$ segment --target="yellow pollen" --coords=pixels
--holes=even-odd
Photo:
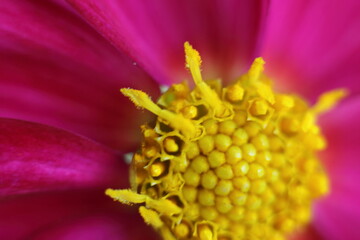
[[[191,119],[195,118],[196,117],[198,112],[196,107],[194,106],[187,106],[182,109],[182,113],[184,116],[185,117]]]
[[[208,226],[199,226],[198,233],[198,235],[197,233],[199,239],[202,240],[212,240],[214,239],[213,232]]]
[[[173,153],[178,151],[179,149],[179,147],[176,142],[174,138],[169,137],[165,139],[163,144],[166,151],[169,152]]]
[[[156,163],[155,163],[150,166],[150,172],[152,177],[159,177],[165,170],[165,165],[160,162]]]
[[[245,91],[242,87],[237,84],[236,84],[232,86],[231,86],[227,89],[226,94],[227,100],[229,100],[231,102],[238,102],[242,100],[244,96]]]
[[[185,238],[189,236],[190,230],[189,232],[189,228],[186,224],[182,223],[178,224],[180,225],[176,225],[174,230],[175,232],[175,236],[179,238]]]
[[[143,141],[140,150],[133,156],[131,172],[131,189],[118,190],[107,189],[106,194],[115,200],[125,204],[138,204],[140,214],[146,223],[152,226],[166,240],[184,239],[205,240],[254,239],[285,239],[289,234],[302,228],[312,220],[312,204],[317,198],[324,197],[329,191],[329,180],[316,153],[326,147],[326,142],[317,123],[317,117],[322,113],[330,110],[347,94],[346,90],[340,89],[322,94],[315,105],[311,106],[299,96],[274,92],[268,77],[264,75],[264,59],[256,58],[249,71],[231,85],[224,87],[202,79],[200,54],[186,41],[185,46],[186,65],[195,83],[195,87],[192,91],[185,82],[171,86],[155,104],[145,92],[131,89],[121,89],[122,93],[133,101],[136,106],[146,109],[158,116],[155,121],[142,126]]]

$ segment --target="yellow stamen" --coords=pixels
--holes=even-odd
[[[165,214],[170,216],[181,213],[182,209],[175,204],[171,201],[167,199],[153,200],[155,199],[147,198],[146,200],[146,204],[148,207],[153,209],[159,212],[160,213]]]
[[[197,87],[201,93],[202,98],[213,108],[216,117],[222,117],[226,118],[231,114],[231,110],[221,100],[215,91],[210,88],[210,86],[205,83],[202,78],[200,69],[201,63],[201,58],[198,52],[186,41],[184,45],[185,50],[186,62],[186,66],[190,71],[192,75],[194,81]]]
[[[247,73],[240,77],[236,83],[221,89],[221,85],[203,81],[200,70],[201,60],[199,53],[186,41],[185,46],[186,62],[196,86],[195,90],[190,90],[186,83],[175,84],[164,93],[157,103],[152,102],[148,95],[140,91],[131,89],[121,89],[122,93],[127,96],[139,107],[144,108],[157,115],[155,123],[142,126],[143,141],[140,149],[133,157],[131,173],[132,190],[106,190],[106,194],[116,200],[126,204],[140,204],[139,211],[145,222],[157,230],[164,240],[187,239],[201,240],[246,239],[285,239],[287,235],[304,227],[312,218],[312,204],[315,199],[325,196],[330,190],[329,180],[316,153],[326,147],[326,141],[317,122],[318,115],[333,108],[347,93],[343,88],[323,94],[312,108],[299,96],[275,93],[268,78],[264,74],[264,61],[261,57],[256,59]]]
[[[345,89],[335,89],[337,90],[330,91],[325,93],[320,96],[318,101],[312,109],[315,114],[320,114],[328,111],[335,107],[338,102],[348,95],[348,91]]]
[[[252,83],[259,81],[260,77],[264,70],[264,66],[265,62],[261,57],[259,57],[255,59],[248,72],[249,81]]]
[[[249,71],[247,75],[248,77],[248,81],[244,81],[251,87],[254,87],[259,95],[270,103],[273,104],[275,103],[275,97],[273,92],[270,86],[262,81],[261,79],[262,73],[263,75],[265,61],[260,57],[256,58],[251,66]]]
[[[182,114],[183,112],[184,117],[191,119],[196,117],[198,113],[197,108],[194,106],[186,106],[188,107],[184,107],[182,110]]]
[[[227,90],[227,97],[229,101],[233,102],[237,102],[242,100],[244,96],[245,91],[242,87],[237,84],[230,86]]]
[[[169,111],[161,109],[160,107],[153,102],[147,94],[141,91],[127,88],[124,88],[120,90],[124,95],[130,98],[136,106],[147,109],[148,110],[161,118],[162,118],[168,122],[170,126],[181,131],[183,135],[189,138],[194,138],[200,135],[199,128],[198,130],[190,120],[185,118],[181,115],[175,114]]]
[[[158,229],[164,225],[163,221],[160,218],[158,213],[152,210],[148,209],[143,206],[142,205],[139,209],[139,211],[141,215],[146,223],[152,226],[156,229]]]
[[[107,189],[105,193],[105,194],[109,196],[115,200],[117,200],[125,204],[134,204],[141,203],[145,202],[148,197],[145,195],[138,194],[128,189],[122,190]]]

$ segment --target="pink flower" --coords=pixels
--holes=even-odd
[[[360,38],[360,4],[356,1],[252,1],[158,1],[72,0],[64,1],[27,0],[12,0],[0,4],[0,117],[0,214],[0,239],[145,239],[157,238],[151,229],[145,225],[135,210],[113,202],[103,194],[107,187],[124,188],[128,185],[127,165],[122,161],[124,153],[135,150],[139,142],[139,125],[149,119],[150,114],[137,111],[129,101],[118,92],[119,88],[132,87],[150,93],[155,100],[159,95],[158,84],[172,84],[188,76],[184,68],[183,43],[189,40],[203,55],[205,79],[219,77],[228,82],[246,71],[254,57],[261,56],[267,61],[266,72],[276,81],[275,85],[283,91],[301,94],[313,102],[324,91],[340,87],[347,87],[352,93],[339,107],[322,118],[320,123],[330,144],[322,157],[331,179],[331,194],[314,207],[314,219],[309,229],[300,239],[360,239],[360,188],[357,183],[360,167],[358,159],[360,138],[359,116]]]

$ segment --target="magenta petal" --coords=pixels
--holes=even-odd
[[[359,184],[360,178],[360,160],[359,162],[360,150],[359,146],[360,142],[360,126],[358,122],[360,118],[360,96],[346,101],[341,106],[325,116],[321,121],[324,131],[329,143],[328,148],[322,157],[331,178],[331,194],[319,203],[315,210],[314,226],[325,239],[333,240],[338,239],[352,239],[350,240],[360,239],[360,188]]]
[[[320,0],[316,1],[291,1],[273,0],[270,6],[268,24],[263,56],[267,62],[267,69],[270,75],[278,81],[281,88],[299,93],[314,100],[318,95],[327,90],[339,87],[347,87],[354,93],[360,93],[360,70],[358,66],[360,61],[360,36],[359,32],[360,24],[360,2],[355,0],[337,1]]]
[[[54,240],[79,239],[93,240],[102,239],[112,240],[123,239],[130,239],[125,229],[122,228],[126,226],[121,226],[117,220],[107,216],[96,216],[87,217],[83,219],[76,219],[64,226],[56,226],[55,229],[46,230],[37,236],[33,238],[38,240],[42,239],[45,240],[50,239]]]
[[[0,118],[0,173],[1,177],[0,186],[0,196],[7,196],[15,194],[19,194],[42,191],[68,189],[91,188],[122,187],[127,186],[128,179],[127,175],[128,169],[122,158],[113,151],[84,138],[69,133],[65,131],[42,125],[17,120],[3,119]]]
[[[310,225],[306,227],[305,228],[298,231],[288,237],[289,240],[318,240],[322,239],[312,225]]]
[[[135,1],[131,0],[119,1],[106,0],[102,1],[92,0],[68,0],[78,11],[82,16],[117,47],[124,50],[161,83],[167,83],[183,80],[183,76],[189,77],[184,68],[184,60],[183,45],[185,41],[189,41],[203,55],[204,73],[214,77],[232,78],[240,73],[253,58],[254,53],[261,26],[265,5],[262,1],[254,1],[250,0],[240,1],[235,0],[227,1],[195,1],[191,0],[175,1]]]
[[[358,122],[360,118],[360,95],[349,99],[345,99],[343,103],[338,107],[322,117],[320,123],[323,129],[325,135],[328,141],[328,147],[322,156],[327,169],[331,176],[335,185],[342,185],[355,184],[354,180],[360,179],[360,162],[358,156],[360,156],[360,150],[359,146],[360,140],[360,126]],[[360,187],[353,190],[359,190],[360,194]]]
[[[76,219],[63,226],[57,226],[53,229],[45,231],[32,239],[37,240],[71,240],[76,239],[97,240],[101,239],[112,240],[141,240],[145,239],[149,240],[153,239],[157,239],[156,234],[149,229],[149,226],[146,226],[144,222],[140,222],[131,221],[133,216],[128,216],[124,214],[120,217],[113,214],[101,215],[98,214],[93,216]]]
[[[119,89],[123,87],[132,87],[146,91],[156,98],[159,93],[157,84],[127,57],[119,52],[74,13],[49,1],[31,0],[27,1],[15,0],[1,3],[0,20],[0,116],[38,122],[67,129],[92,138],[113,147],[126,151],[137,143],[139,138],[138,127],[145,115],[134,108],[133,104],[119,93]]]
[[[143,234],[154,240],[155,235],[151,228],[145,224],[136,210],[120,204],[114,201],[105,195],[103,190],[99,191],[67,191],[61,192],[36,194],[7,199],[0,202],[0,239],[107,239],[141,239],[138,234]],[[114,234],[118,234],[118,238],[114,238]]]
[[[360,210],[359,203],[360,199],[359,195],[353,194],[351,188],[346,191],[340,192],[338,191],[336,195],[333,195],[323,201],[319,202],[315,210],[315,214],[314,223],[315,227],[324,239],[329,240],[340,240],[338,239],[356,240],[360,239]],[[359,194],[359,190],[357,190],[357,194]]]

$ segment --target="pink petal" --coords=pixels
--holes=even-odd
[[[311,1],[289,1],[273,0],[270,7],[267,31],[265,39],[263,55],[267,63],[268,73],[281,84],[282,89],[299,93],[314,100],[318,95],[327,90],[340,87],[347,87],[354,93],[360,93],[360,69],[357,65],[360,61],[360,36],[359,32],[360,24],[360,2],[355,0],[341,1],[329,1],[325,0]]]
[[[185,41],[190,41],[200,52],[203,57],[204,68],[204,74],[210,77],[222,77],[226,79],[230,79],[242,72],[248,63],[253,59],[262,21],[262,17],[265,11],[266,4],[260,1],[247,0],[243,1],[223,1],[219,0],[209,1],[194,1],[190,0],[178,1],[137,1],[127,0],[127,1],[68,0],[79,12],[82,16],[117,47],[124,50],[161,83],[170,83],[176,81],[182,81],[184,76],[189,79],[189,75],[184,68],[184,60],[183,45]]]
[[[352,189],[349,189],[342,192],[338,191],[330,196],[328,199],[326,199],[318,204],[315,210],[315,214],[314,225],[323,238],[327,240],[340,240],[338,239],[356,240],[360,239],[360,211],[359,202],[360,200],[359,195],[353,196],[357,194],[352,194]],[[358,192],[359,193],[359,190],[355,190]]]
[[[128,168],[121,157],[113,151],[84,138],[69,133],[65,131],[42,125],[16,120],[6,119],[0,118],[0,173],[1,177],[0,186],[0,196],[5,196],[43,191],[68,189],[91,188],[123,187],[128,185]]]
[[[323,235],[325,239],[355,239],[360,239],[360,188],[359,184],[360,178],[360,160],[359,162],[360,151],[359,147],[360,141],[360,126],[358,122],[360,118],[360,97],[346,100],[341,106],[325,116],[322,120],[322,125],[329,144],[328,148],[322,157],[328,170],[331,180],[332,193],[322,201],[316,206],[315,213],[314,227]]]
[[[138,234],[143,234],[149,237],[148,239],[155,239],[153,231],[144,223],[140,216],[134,208],[123,206],[119,203],[115,202],[105,195],[103,190],[99,191],[69,191],[28,195],[16,198],[10,198],[0,202],[0,210],[1,214],[0,219],[0,239],[103,239],[141,239]]]
[[[153,97],[157,97],[159,91],[156,83],[127,57],[119,52],[75,14],[62,7],[48,1],[31,0],[27,1],[14,0],[1,3],[0,22],[0,116],[28,120],[64,128],[87,136],[113,147],[126,151],[137,143],[139,138],[138,126],[143,120],[147,116],[134,108],[133,104],[119,93],[119,89],[123,87],[131,87],[141,89],[150,93]]]
[[[313,227],[314,226],[310,225],[306,227],[305,228],[300,230],[296,232],[287,238],[290,240],[318,240],[322,239],[317,232]]]
[[[146,226],[144,222],[138,222],[130,221],[129,217],[134,217],[123,215],[122,217],[109,215],[98,215],[76,219],[72,222],[69,223],[64,226],[58,226],[52,229],[46,231],[33,238],[37,240],[46,240],[50,239],[55,240],[70,240],[77,239],[96,240],[100,239],[113,240],[128,240],[159,239],[149,226]]]

